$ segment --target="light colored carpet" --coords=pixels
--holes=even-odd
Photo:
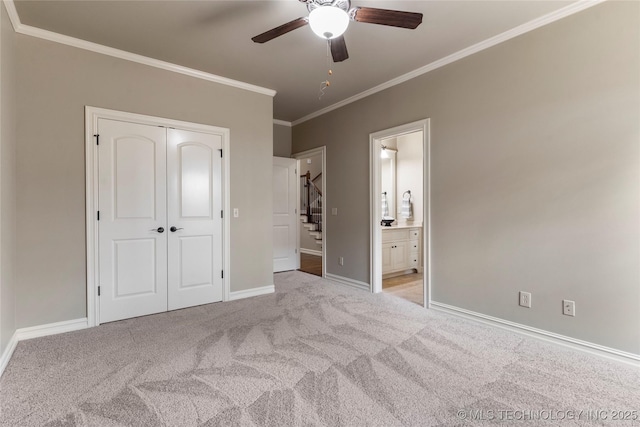
[[[540,417],[528,425],[599,425],[602,421],[589,421],[586,412],[579,421],[554,411],[610,411],[619,410],[640,411],[640,374],[637,369],[452,316],[427,310],[393,296],[352,290],[302,272],[288,272],[275,275],[276,293],[234,302],[214,304],[107,324],[91,329],[21,342],[0,382],[1,425],[16,426],[249,426],[258,425],[281,426],[326,425],[332,426],[469,425],[497,424],[504,417],[506,424],[516,424],[519,417]],[[472,422],[457,415],[459,411],[485,420]],[[633,422],[613,422],[617,426]]]

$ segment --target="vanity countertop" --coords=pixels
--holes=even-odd
[[[398,229],[417,228],[422,228],[422,224],[415,224],[411,225],[407,224],[400,224],[398,225],[394,224],[388,227],[386,226],[381,226],[382,230],[391,230]]]

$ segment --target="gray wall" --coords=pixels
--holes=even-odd
[[[84,109],[86,105],[226,127],[231,129],[231,207],[240,208],[240,218],[231,218],[231,292],[273,284],[271,232],[271,216],[262,213],[272,211],[271,185],[273,144],[272,97],[185,76],[27,36],[17,35],[18,126],[17,171],[17,281],[16,310],[18,328],[86,317],[85,232]],[[256,236],[260,236],[263,245],[255,246]]]
[[[290,157],[292,153],[291,149],[292,143],[292,128],[288,126],[273,124],[273,156],[280,157]]]
[[[15,167],[16,138],[15,115],[15,75],[14,71],[15,63],[15,36],[3,2],[0,8],[0,137],[0,354],[3,353],[16,328],[15,315],[15,277],[14,273],[16,192]]]
[[[640,148],[640,4],[636,2],[606,2],[294,127],[293,152],[327,145],[327,207],[338,207],[338,216],[328,216],[327,272],[369,282],[369,204],[368,133],[431,117],[432,300],[629,352],[640,354]],[[561,299],[576,300],[576,318],[561,315]],[[532,309],[518,307],[518,290],[532,291]],[[337,256],[345,256],[345,267],[337,266]]]

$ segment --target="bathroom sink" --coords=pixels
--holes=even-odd
[[[381,225],[384,226],[390,227],[392,224],[395,220],[395,218],[389,217],[383,217],[381,221]]]

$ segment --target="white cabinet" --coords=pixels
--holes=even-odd
[[[419,227],[411,228],[382,228],[382,271],[383,275],[392,273],[403,272],[410,269],[414,269],[420,272],[422,268],[421,249],[421,239],[422,229]]]
[[[393,243],[382,243],[382,268],[383,274],[386,272],[391,271],[393,266],[392,257]]]
[[[387,243],[383,243],[382,248],[382,264],[383,274],[396,271],[401,271],[409,268],[408,255],[407,257],[409,247],[408,242],[400,241],[401,242]]]

